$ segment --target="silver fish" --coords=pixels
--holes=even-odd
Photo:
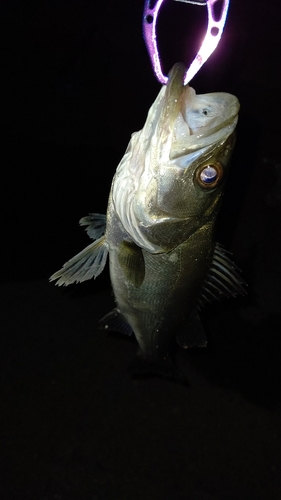
[[[88,234],[95,241],[72,259],[49,279],[57,280],[57,285],[67,285],[97,277],[103,269],[109,253],[110,276],[117,307],[101,321],[101,326],[106,329],[135,334],[142,355],[151,363],[165,364],[169,356],[169,350],[174,337],[183,348],[194,346],[206,346],[206,338],[197,312],[204,303],[225,296],[244,294],[245,290],[237,269],[221,246],[215,243],[215,223],[218,213],[229,162],[235,141],[234,134],[240,104],[235,96],[225,93],[197,95],[191,87],[183,85],[184,67],[177,63],[170,72],[168,84],[163,87],[149,111],[145,125],[141,131],[134,133],[113,179],[108,205],[107,215],[91,214],[80,221],[80,225],[86,225]]]

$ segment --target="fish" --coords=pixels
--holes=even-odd
[[[245,284],[229,254],[215,239],[216,221],[221,203],[230,160],[235,142],[235,130],[238,118],[239,102],[235,96],[222,92],[197,95],[192,87],[183,84],[185,69],[183,63],[176,63],[170,72],[167,85],[163,86],[149,111],[143,129],[132,134],[130,142],[113,178],[106,215],[92,213],[80,220],[93,242],[51,276],[50,280],[57,280],[57,285],[64,286],[97,277],[103,270],[109,255],[109,269],[116,307],[100,321],[100,327],[106,331],[115,331],[135,336],[139,346],[138,358],[144,359],[146,363],[160,373],[170,372],[172,346],[175,342],[184,348],[207,346],[207,340],[199,315],[201,309],[205,304],[222,298],[245,294]]]

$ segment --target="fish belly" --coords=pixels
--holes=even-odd
[[[119,264],[116,250],[109,252],[111,282],[118,307],[132,328],[142,352],[145,357],[151,360],[165,358],[173,338],[195,308],[200,290],[208,272],[214,251],[213,232],[213,227],[209,224],[201,228],[170,252],[166,253],[153,254],[143,250],[145,266],[145,274],[142,284],[137,287],[127,279]]]

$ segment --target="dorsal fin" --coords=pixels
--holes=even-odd
[[[209,272],[203,286],[199,300],[199,308],[202,306],[215,300],[220,300],[224,297],[228,297],[247,294],[245,287],[246,285],[245,281],[241,278],[239,270],[229,256],[230,252],[227,252],[220,243],[216,243],[213,258]]]
[[[88,235],[91,239],[96,240],[100,238],[100,237],[104,235],[106,227],[106,215],[102,214],[94,213],[90,213],[89,215],[80,219],[79,224],[82,226],[89,226],[85,229]]]
[[[204,347],[207,345],[207,341],[205,333],[199,317],[197,311],[194,311],[185,322],[184,322],[176,336],[177,343],[185,349],[192,347]]]
[[[56,284],[60,286],[62,285],[66,286],[73,283],[79,283],[91,279],[92,277],[96,278],[103,270],[106,262],[108,251],[108,246],[105,238],[104,236],[88,246],[74,257],[64,264],[62,268],[50,277],[50,281],[58,280]]]

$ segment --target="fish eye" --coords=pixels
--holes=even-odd
[[[217,186],[221,180],[223,175],[223,171],[222,166],[218,163],[207,164],[209,165],[200,166],[197,170],[195,175],[198,183],[200,187],[207,189],[212,189],[210,188],[218,187]]]

